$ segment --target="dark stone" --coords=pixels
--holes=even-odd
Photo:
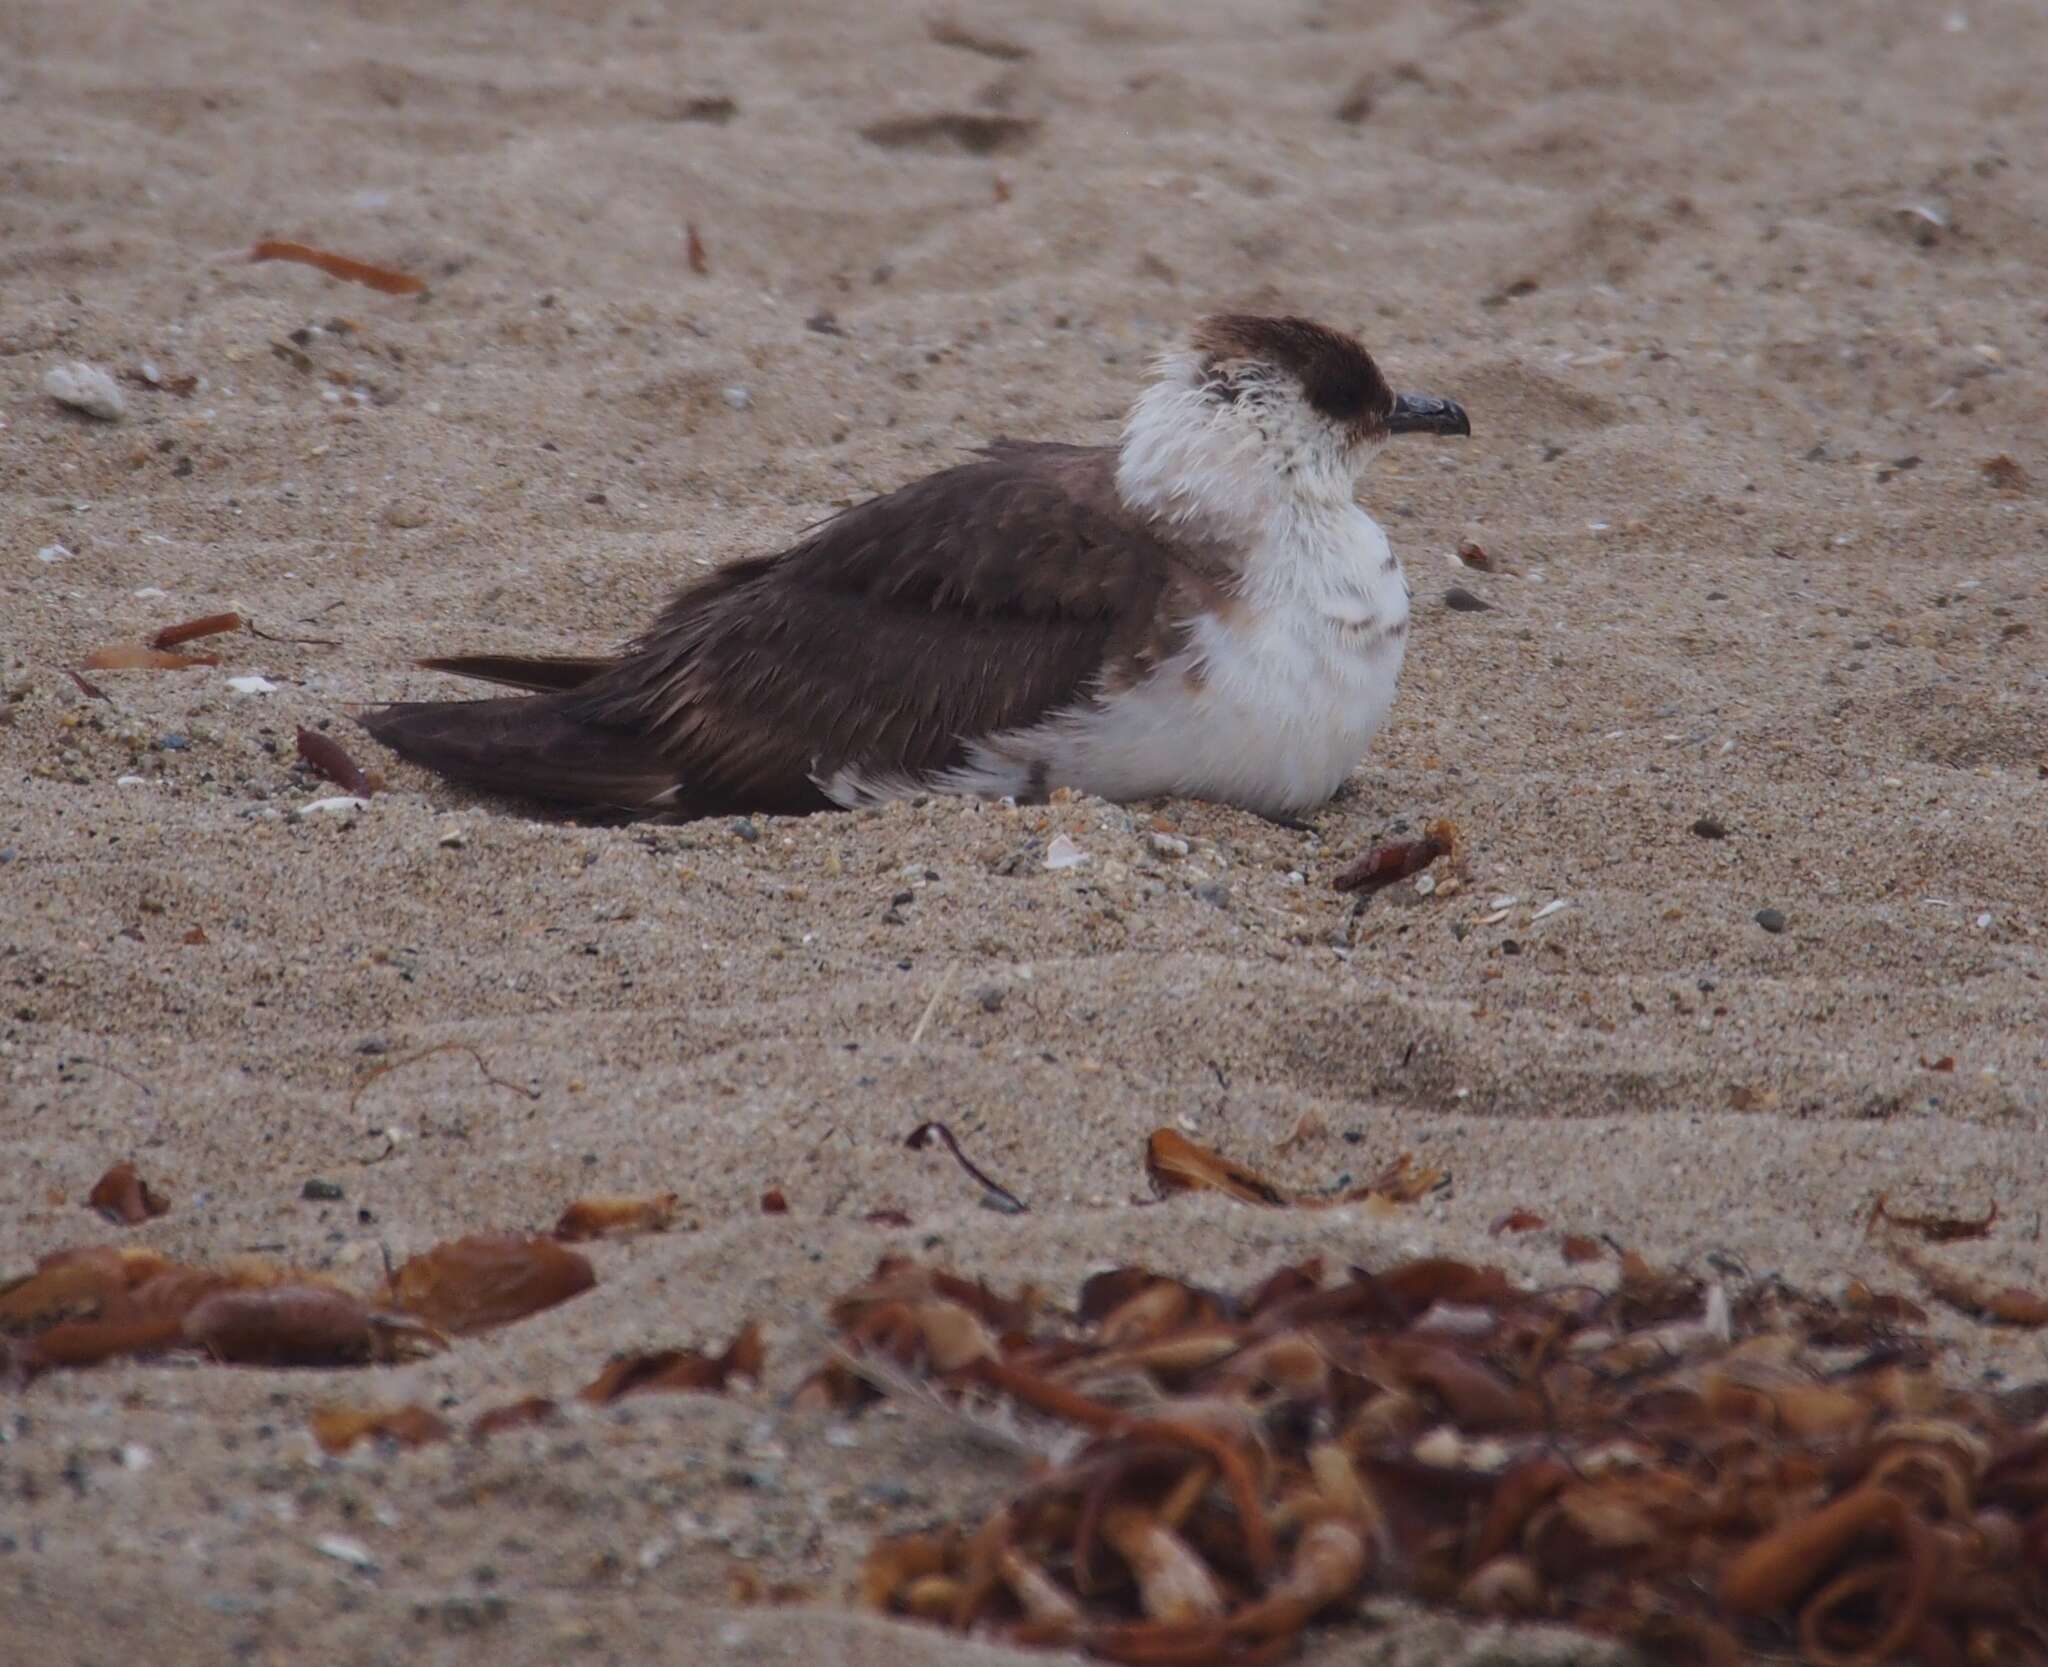
[[[302,1185],[300,1197],[305,1200],[331,1202],[343,1200],[344,1191],[339,1183],[315,1177],[307,1179]]]
[[[1691,826],[1691,833],[1704,839],[1717,840],[1727,838],[1728,831],[1724,823],[1712,816],[1701,816]]]
[[[1758,911],[1755,917],[1756,923],[1768,933],[1779,934],[1786,930],[1787,918],[1782,911],[1771,907],[1767,907]]]
[[[1462,587],[1453,586],[1445,591],[1443,599],[1445,606],[1453,611],[1466,612],[1491,611],[1493,605]]]

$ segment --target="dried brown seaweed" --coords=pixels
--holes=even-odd
[[[88,1206],[116,1225],[135,1226],[167,1213],[170,1203],[142,1178],[134,1163],[125,1160],[114,1165],[95,1183],[87,1198]]]
[[[1942,1381],[1904,1325],[1914,1308],[1854,1286],[1840,1302],[1764,1282],[1738,1293],[1622,1255],[1603,1292],[1578,1283],[1525,1291],[1497,1270],[1436,1258],[1326,1279],[1320,1263],[1288,1267],[1234,1298],[1134,1267],[1091,1278],[1070,1321],[988,1290],[898,1259],[836,1307],[845,1382],[877,1382],[1072,1427],[1082,1438],[978,1526],[878,1541],[862,1583],[869,1606],[951,1627],[1153,1667],[1278,1661],[1317,1619],[1342,1612],[1369,1583],[1481,1616],[1540,1616],[1632,1642],[1654,1659],[1731,1665],[1759,1655],[1867,1667],[1913,1652],[1922,1661],[2048,1664],[2048,1445],[2017,1402]],[[1845,1365],[1835,1353],[1851,1337],[1868,1352]],[[799,1401],[833,1381],[828,1367]]]
[[[417,295],[425,292],[427,285],[414,276],[299,243],[281,240],[262,240],[252,246],[248,258],[252,263],[280,260],[311,266],[334,278],[359,283],[391,295]]]

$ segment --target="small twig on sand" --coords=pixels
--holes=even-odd
[[[960,1166],[987,1192],[992,1203],[1009,1213],[1028,1213],[1029,1207],[1011,1191],[994,1180],[967,1158],[949,1128],[941,1122],[926,1122],[918,1126],[906,1139],[905,1145],[914,1150],[923,1150],[934,1137],[943,1142]]]
[[[478,1050],[465,1043],[450,1041],[434,1045],[406,1057],[379,1065],[361,1080],[352,1092],[348,1107],[352,1118],[355,1114],[361,1094],[380,1077],[438,1054],[454,1051],[468,1053],[488,1083],[520,1094],[532,1101],[539,1101],[542,1092],[495,1076]]]
[[[942,971],[931,996],[909,1039],[909,1047],[915,1049],[919,1044],[929,1024],[948,989],[954,967],[949,963]]]

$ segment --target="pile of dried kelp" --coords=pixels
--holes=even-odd
[[[1577,1283],[1524,1291],[1498,1270],[1433,1258],[1330,1280],[1316,1260],[1284,1268],[1235,1297],[1130,1267],[1089,1279],[1071,1317],[905,1260],[889,1260],[833,1313],[844,1347],[799,1399],[855,1407],[889,1386],[1045,1436],[1045,1465],[979,1527],[885,1539],[872,1548],[865,1586],[870,1603],[953,1627],[1161,1667],[1279,1660],[1313,1621],[1376,1589],[1483,1616],[1545,1618],[1628,1640],[1668,1663],[1737,1664],[1762,1651],[1813,1663],[2048,1663],[2048,1436],[2036,1428],[2040,1397],[1968,1392],[1941,1380],[1913,1303],[1853,1285],[1837,1300],[1658,1271],[1627,1255],[1610,1290]]]

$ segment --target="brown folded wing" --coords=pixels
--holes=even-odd
[[[921,777],[962,763],[973,739],[1025,726],[1091,695],[1102,677],[1128,681],[1174,647],[1174,625],[1219,588],[1119,504],[1113,450],[1013,443],[831,518],[786,554],[731,565],[681,591],[653,628],[606,668],[555,695],[467,704],[481,724],[473,754],[464,754],[456,706],[393,708],[409,717],[374,728],[402,752],[477,785],[556,799],[682,814],[825,809],[817,782],[849,767],[867,777]],[[532,727],[533,757],[519,763],[521,708]],[[468,659],[488,675],[514,669],[485,655]],[[438,710],[431,746],[409,744]],[[615,795],[660,785],[630,805]],[[579,765],[578,743],[589,748],[588,780]]]

